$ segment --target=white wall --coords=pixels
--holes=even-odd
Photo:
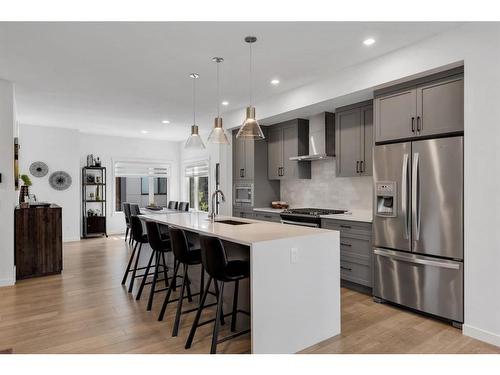
[[[46,162],[49,167],[49,174],[43,178],[32,177],[33,185],[31,192],[37,195],[38,200],[58,203],[63,209],[63,241],[70,241],[79,240],[81,231],[81,167],[86,164],[86,154],[93,154],[100,157],[103,166],[107,167],[108,184],[107,188],[108,234],[123,233],[125,229],[123,213],[114,213],[113,160],[145,160],[168,161],[172,162],[171,176],[169,190],[169,199],[179,200],[179,166],[180,155],[178,142],[174,142],[127,138],[87,134],[74,130],[52,127],[24,125],[20,125],[20,171],[27,173],[31,163],[38,160]],[[57,191],[51,188],[48,182],[48,176],[55,170],[64,170],[71,175],[73,182],[72,186],[66,191]]]
[[[79,216],[80,202],[80,195],[79,148],[79,132],[75,130],[59,128],[21,125],[19,131],[20,155],[20,174],[27,174],[31,178],[33,185],[30,189],[30,193],[35,194],[38,200],[57,204],[62,207],[63,241],[72,241],[80,239],[80,220]],[[57,191],[50,186],[48,181],[50,174],[56,171],[65,171],[72,177],[72,184],[67,190]],[[46,176],[39,178],[32,176],[29,172],[29,165],[35,161],[42,161],[48,165],[49,172]]]
[[[15,283],[14,254],[14,208],[16,204],[17,198],[14,185],[14,171],[13,167],[14,151],[13,145],[15,130],[15,115],[14,86],[9,82],[0,79],[0,172],[2,176],[2,181],[0,184],[0,217],[2,218],[0,228],[0,286],[11,285]]]
[[[310,84],[256,104],[257,112],[263,119],[323,102],[352,93],[362,91],[405,77],[461,61],[465,63],[465,158],[464,162],[465,194],[464,214],[465,226],[465,316],[464,333],[500,346],[500,236],[498,232],[500,217],[498,213],[500,209],[500,175],[497,171],[500,160],[500,68],[500,23],[469,23],[457,28],[368,62],[342,70],[321,81]],[[237,124],[242,121],[244,113],[241,109],[225,115],[226,124]]]

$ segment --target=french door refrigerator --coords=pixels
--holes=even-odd
[[[373,222],[374,240],[374,297],[402,305],[459,323],[463,323],[463,137],[452,137],[374,146],[374,218]]]

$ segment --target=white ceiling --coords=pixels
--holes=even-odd
[[[254,96],[257,101],[325,77],[330,72],[368,60],[454,27],[456,23],[425,22],[421,23],[327,22],[216,23],[192,22],[164,22],[160,23],[0,23],[0,78],[15,82],[19,118],[20,123],[73,128],[88,132],[124,136],[181,140],[187,137],[192,120],[192,83],[188,75],[191,71],[199,73],[197,101],[198,125],[207,130],[211,127],[216,108],[215,85],[215,64],[210,60],[214,56],[222,56],[225,60],[222,67],[223,85],[223,98],[229,101],[228,111],[245,106],[248,100],[248,48],[242,39],[247,35],[256,35],[259,40],[254,46]],[[371,36],[378,42],[367,48],[361,41]],[[282,82],[278,87],[270,85],[270,80],[276,77]],[[160,122],[166,118],[172,123],[166,126]],[[150,131],[145,136],[140,130]],[[225,124],[230,128],[237,124]]]

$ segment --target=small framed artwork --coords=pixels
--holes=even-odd
[[[19,148],[20,148],[19,144],[18,137],[14,137],[14,174],[15,190],[18,191],[19,189]]]

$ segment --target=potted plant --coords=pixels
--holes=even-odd
[[[28,204],[29,200],[29,187],[33,185],[32,184],[31,180],[28,175],[24,174],[20,176],[20,177],[23,182],[23,186],[21,186],[20,194],[19,196],[19,200],[20,206],[24,207]]]

